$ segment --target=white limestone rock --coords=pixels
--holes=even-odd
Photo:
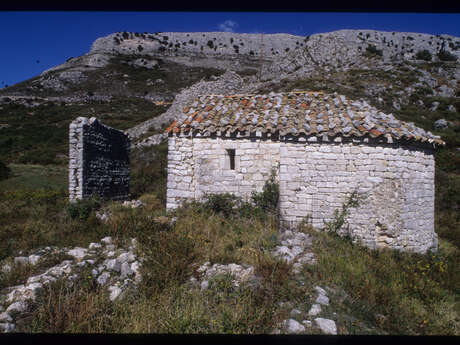
[[[108,259],[110,260],[105,260],[104,263],[107,268],[108,269],[112,271],[120,272],[121,268],[121,264],[119,260],[117,259]]]
[[[305,331],[305,327],[300,323],[297,321],[293,319],[290,319],[285,321],[284,326],[286,327],[286,331],[289,333],[301,333]]]
[[[112,237],[108,236],[109,237],[106,237],[102,239],[101,238],[101,242],[102,242],[107,245],[112,243]]]
[[[32,265],[36,265],[40,259],[42,257],[38,255],[31,255],[27,258],[29,259],[29,263]]]
[[[315,316],[319,314],[320,312],[321,314],[322,309],[320,304],[313,304],[311,308],[308,313],[311,316]]]
[[[112,301],[116,300],[118,298],[122,298],[123,294],[123,292],[121,288],[117,286],[109,286],[108,289],[110,293],[109,299]]]
[[[103,272],[96,280],[96,282],[100,285],[105,285],[110,277],[110,273],[108,272]]]
[[[322,288],[319,286],[315,286],[314,288],[316,292],[320,295],[327,295],[327,294],[326,290]]]
[[[125,252],[127,253],[123,253],[118,256],[118,260],[122,263],[129,262],[133,262],[135,259],[135,257],[133,253],[131,252]]]
[[[201,282],[201,287],[200,285],[201,291],[207,290],[206,289],[208,288],[209,284],[208,280],[205,280]]]
[[[315,318],[314,320],[316,324],[321,330],[322,332],[326,334],[337,335],[337,329],[336,324],[333,320],[321,318]]]
[[[27,302],[23,301],[19,301],[12,303],[7,309],[6,311],[11,314],[13,312],[21,313],[27,310],[28,309],[28,305]]]
[[[121,276],[122,278],[128,276],[132,275],[133,273],[133,271],[132,271],[129,263],[127,262],[123,262],[121,265],[121,270],[120,268]]]
[[[103,246],[99,243],[90,243],[89,247],[87,247],[91,250],[93,250],[101,248]]]
[[[72,249],[67,252],[67,254],[74,257],[78,260],[79,260],[83,259],[86,255],[87,253],[87,249],[85,248],[75,247],[77,248]]]
[[[329,305],[329,298],[327,296],[323,295],[319,295],[316,300],[316,303],[324,305]]]

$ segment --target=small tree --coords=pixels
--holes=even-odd
[[[437,55],[438,59],[442,61],[456,61],[457,59],[457,57],[449,52],[445,51],[446,50],[441,50]]]
[[[383,56],[383,54],[382,50],[377,49],[375,45],[368,45],[368,47],[366,49],[365,55],[370,56],[379,56],[379,57]]]
[[[432,56],[430,52],[427,50],[421,50],[423,51],[418,51],[416,55],[416,59],[419,60],[430,61],[432,60]]]

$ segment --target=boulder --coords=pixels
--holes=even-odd
[[[337,330],[335,322],[333,320],[321,318],[320,318],[313,319],[317,325],[321,330],[322,332],[326,334],[337,335]]]
[[[293,319],[288,319],[290,320],[286,320],[285,323],[286,331],[289,333],[300,333],[305,331],[305,327],[297,321]]]

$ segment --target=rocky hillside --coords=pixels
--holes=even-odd
[[[147,144],[157,142],[162,138],[152,137],[178,116],[178,111],[189,101],[200,94],[265,93],[298,89],[318,89],[344,94],[353,98],[363,98],[371,104],[404,120],[412,121],[427,130],[434,130],[435,121],[442,120],[439,129],[458,129],[459,89],[460,72],[458,62],[460,55],[460,38],[452,36],[366,30],[342,30],[304,37],[285,34],[240,34],[220,32],[178,33],[169,32],[153,33],[116,33],[97,39],[87,54],[72,58],[34,78],[0,90],[0,126],[2,133],[0,159],[19,162],[64,162],[67,151],[64,130],[70,120],[78,116],[97,116],[110,125],[125,130],[137,141]],[[52,147],[53,155],[43,153]],[[56,127],[62,129],[57,138]]]

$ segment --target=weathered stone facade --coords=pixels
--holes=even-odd
[[[371,248],[386,247],[419,252],[437,248],[437,239],[434,228],[434,151],[437,146],[445,144],[440,138],[411,123],[401,122],[391,114],[385,114],[364,101],[350,100],[342,95],[320,92],[297,91],[286,93],[271,93],[267,95],[202,95],[184,107],[178,121],[174,121],[166,131],[169,136],[167,209],[178,207],[183,199],[199,199],[206,193],[231,193],[247,198],[254,191],[261,191],[272,170],[276,171],[280,187],[279,214],[282,228],[293,228],[307,217],[316,228],[323,228],[338,218],[343,206],[357,193],[361,201],[359,206],[348,207],[348,214],[339,232],[348,234]]]
[[[129,180],[130,176],[129,157],[130,141],[127,135],[120,131],[102,124],[95,118],[79,117],[70,124],[69,133],[69,199],[73,201],[88,198],[93,195],[115,200],[122,200],[129,198]]]
[[[324,223],[333,219],[335,210],[339,209],[355,189],[363,198],[359,206],[352,209],[347,220],[352,236],[371,248],[386,247],[421,252],[437,248],[437,237],[434,231],[434,164],[433,149],[418,147],[414,145],[373,141],[368,138],[356,139],[337,137],[333,140],[322,141],[315,137],[274,140],[259,138],[186,137],[169,136],[167,209],[177,208],[184,199],[199,199],[206,193],[221,193],[228,192],[247,198],[253,190],[260,191],[272,168],[276,169],[280,186],[279,214],[283,227],[293,227],[309,215],[315,227],[323,227]],[[232,171],[228,149],[235,149],[235,165]]]

